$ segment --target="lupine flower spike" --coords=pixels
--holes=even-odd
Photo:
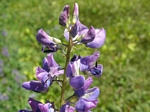
[[[36,35],[36,39],[42,46],[42,52],[48,53],[46,57],[45,56],[40,66],[37,66],[35,72],[35,76],[37,80],[26,81],[22,85],[23,89],[29,90],[40,93],[47,93],[49,89],[53,88],[54,81],[58,81],[61,88],[61,92],[54,93],[60,96],[60,101],[58,98],[59,102],[52,102],[47,101],[44,105],[43,103],[32,98],[28,98],[28,102],[31,108],[30,110],[23,109],[18,112],[76,112],[90,112],[97,106],[98,102],[98,98],[101,90],[97,86],[93,87],[92,85],[94,77],[98,77],[98,78],[102,75],[103,71],[103,65],[97,63],[99,62],[100,52],[97,51],[90,55],[83,56],[81,51],[80,54],[76,54],[72,56],[72,48],[77,45],[83,44],[87,47],[94,49],[100,48],[105,42],[106,32],[104,28],[98,29],[92,26],[88,28],[88,27],[81,22],[79,18],[79,6],[75,2],[73,11],[70,15],[70,5],[65,5],[59,17],[59,24],[64,28],[64,37],[68,43],[66,44],[59,39],[48,35],[42,28],[38,30]],[[62,67],[55,61],[54,56],[57,55],[57,50],[62,50],[62,56],[65,56],[64,66]],[[72,86],[71,87],[72,92],[68,92],[68,86]],[[51,99],[53,96],[45,98]],[[54,108],[58,106],[58,109]],[[66,92],[67,90],[67,94],[65,94]],[[69,93],[73,93],[69,95]]]

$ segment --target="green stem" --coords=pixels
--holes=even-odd
[[[70,36],[69,38],[69,42],[67,50],[66,59],[64,72],[62,85],[61,94],[60,105],[64,104],[65,103],[64,96],[66,88],[66,82],[67,84],[66,77],[66,69],[68,64],[70,60],[70,56],[72,47],[72,40]]]

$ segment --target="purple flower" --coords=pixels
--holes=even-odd
[[[91,108],[95,108],[97,106],[98,100],[97,99],[100,93],[100,92],[99,88],[95,87],[94,88],[86,90],[85,94],[81,97],[79,99],[76,103],[75,107],[78,112],[86,112],[90,111]]]
[[[32,91],[44,93],[48,91],[48,87],[52,84],[53,77],[52,79],[48,72],[43,69],[39,67],[37,67],[36,70],[36,76],[38,80],[39,81],[33,81],[35,80],[31,81],[28,81],[23,83],[22,86],[24,88],[28,90],[32,90]]]
[[[62,107],[61,107],[59,112],[74,112],[75,110],[76,109],[68,104],[70,103],[65,103],[67,104],[62,105]]]
[[[76,96],[80,97],[84,95],[86,91],[92,83],[93,81],[93,80],[90,76],[86,81],[84,77],[85,76],[79,75],[81,76],[77,76],[75,77],[70,79],[70,82],[69,82],[72,87],[74,88],[75,94]]]
[[[98,77],[100,77],[102,75],[103,69],[103,65],[101,64],[99,64],[95,66],[90,69],[90,73],[95,76]]]
[[[90,70],[93,66],[95,62],[96,62],[100,55],[100,53],[98,52],[96,52],[92,55],[81,58],[80,63],[80,71]]]
[[[37,67],[36,70],[36,76],[38,80],[39,81],[32,81],[24,82],[22,85],[22,87],[28,90],[32,90],[32,91],[44,93],[48,91],[48,87],[52,84],[54,78],[50,76],[50,74],[46,71],[43,69],[39,67]]]
[[[80,56],[74,55],[70,62],[69,63],[66,70],[66,76],[71,78],[79,75],[79,72],[80,60],[81,57]]]
[[[59,24],[63,26],[66,26],[67,24],[68,18],[69,20],[69,15],[70,9],[69,5],[65,5],[61,14],[59,18]]]
[[[39,82],[39,81],[28,81],[28,82],[25,82],[22,85],[23,88],[25,88],[26,90],[31,90],[35,92],[39,92],[39,93],[46,93],[48,91],[48,87],[47,86],[49,86],[47,82],[47,85],[44,85],[42,82]],[[45,86],[46,86],[46,87]]]
[[[42,50],[44,52],[56,52],[58,49],[58,45],[53,41],[53,37],[51,37],[42,29],[40,29],[37,34],[36,37],[37,41],[41,44],[43,45]],[[49,50],[44,50],[46,48]]]
[[[96,52],[92,55],[81,58],[80,63],[80,71],[81,71],[89,75],[94,75],[92,76],[100,77],[102,75],[103,69],[103,65],[101,64],[97,64],[97,62],[96,62],[98,58],[100,55],[100,53],[98,52]],[[93,64],[96,63],[96,65]]]
[[[32,111],[26,110],[21,110],[18,112],[54,112],[55,108],[54,110],[54,105],[49,102],[45,103],[47,104],[42,104],[41,102],[37,101],[32,98],[29,98],[28,102],[30,105],[32,109]]]
[[[58,76],[64,73],[64,70],[60,70],[60,66],[58,66],[58,65],[53,58],[53,55],[52,54],[48,54],[47,57],[48,58],[44,58],[42,68],[38,67],[36,69],[36,76],[38,80],[39,81],[32,81],[24,82],[22,85],[22,87],[28,90],[32,90],[32,91],[44,93],[48,91],[49,86],[52,84],[54,79]]]
[[[89,30],[85,25],[84,25],[80,22],[78,17],[79,15],[79,11],[78,4],[76,3],[74,4],[73,17],[73,22],[69,25],[68,26],[65,30],[64,33],[64,37],[65,35],[66,40],[69,40],[69,35],[70,35],[75,38],[72,39],[75,40],[87,45],[88,46],[90,47],[92,46],[88,45],[87,44],[87,43],[92,42],[94,42],[92,41],[96,38],[94,37],[98,37],[100,36],[96,35],[96,29],[95,31],[94,27],[91,26]],[[68,8],[69,6],[68,5],[64,7],[64,9],[64,10],[61,15],[60,18],[61,16],[63,22],[64,19],[65,22],[64,22],[61,23],[65,23],[64,25],[66,26],[66,21],[69,19],[68,18],[68,12],[70,11],[66,10],[65,9],[69,9]],[[98,32],[97,34],[99,34]],[[102,42],[101,43],[102,45]]]
[[[51,77],[58,76],[64,73],[64,70],[61,70],[60,66],[57,64],[53,57],[53,54],[48,54],[46,58],[45,57],[42,64],[42,68],[45,70],[50,73]]]
[[[90,110],[91,108],[95,108],[97,105],[98,101],[96,100],[91,101],[81,98],[76,102],[76,106],[75,107],[78,112],[92,112]]]
[[[69,19],[68,21],[69,17],[69,7],[67,4],[64,8],[63,13],[62,11],[61,15],[59,19],[59,23],[63,26],[66,26],[67,23],[67,27],[64,32],[64,35],[67,41],[68,39],[69,41],[70,35],[74,38],[71,39],[75,42],[79,42],[84,44],[88,47],[93,48],[98,48],[102,46],[104,44],[106,36],[106,32],[105,32],[104,28],[100,29],[93,29],[95,28],[91,26],[88,30],[87,26],[84,25],[80,22],[79,17],[79,8],[77,3],[74,4],[73,16],[72,23],[70,23]]]
[[[99,48],[104,44],[106,36],[106,32],[105,32],[104,28],[100,29],[94,29],[94,28],[92,25],[89,29],[78,20],[73,26],[72,24],[69,32],[67,28],[66,30],[65,28],[64,35],[67,41],[68,39],[69,41],[69,33],[73,38],[74,36],[73,40],[75,41],[76,40],[84,44],[88,47],[93,48]]]
[[[102,46],[104,44],[106,36],[106,32],[105,32],[104,28],[100,29],[96,29],[96,31],[95,29],[96,35],[93,41],[92,41],[86,44],[88,45],[85,46],[92,48],[98,48]]]

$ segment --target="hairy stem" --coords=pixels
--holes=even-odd
[[[66,69],[68,64],[70,60],[70,56],[72,47],[72,40],[70,36],[69,38],[69,42],[67,50],[66,59],[64,72],[62,85],[61,94],[60,105],[64,104],[65,103],[64,96],[66,88],[66,82],[67,84],[66,79]]]

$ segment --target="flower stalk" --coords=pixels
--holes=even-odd
[[[67,51],[66,58],[65,66],[64,71],[63,80],[62,85],[61,94],[60,105],[61,105],[65,103],[64,96],[66,88],[67,83],[66,78],[67,80],[66,75],[66,71],[68,64],[70,60],[71,51],[73,46],[72,41],[72,39],[71,35],[69,35],[69,39]]]

